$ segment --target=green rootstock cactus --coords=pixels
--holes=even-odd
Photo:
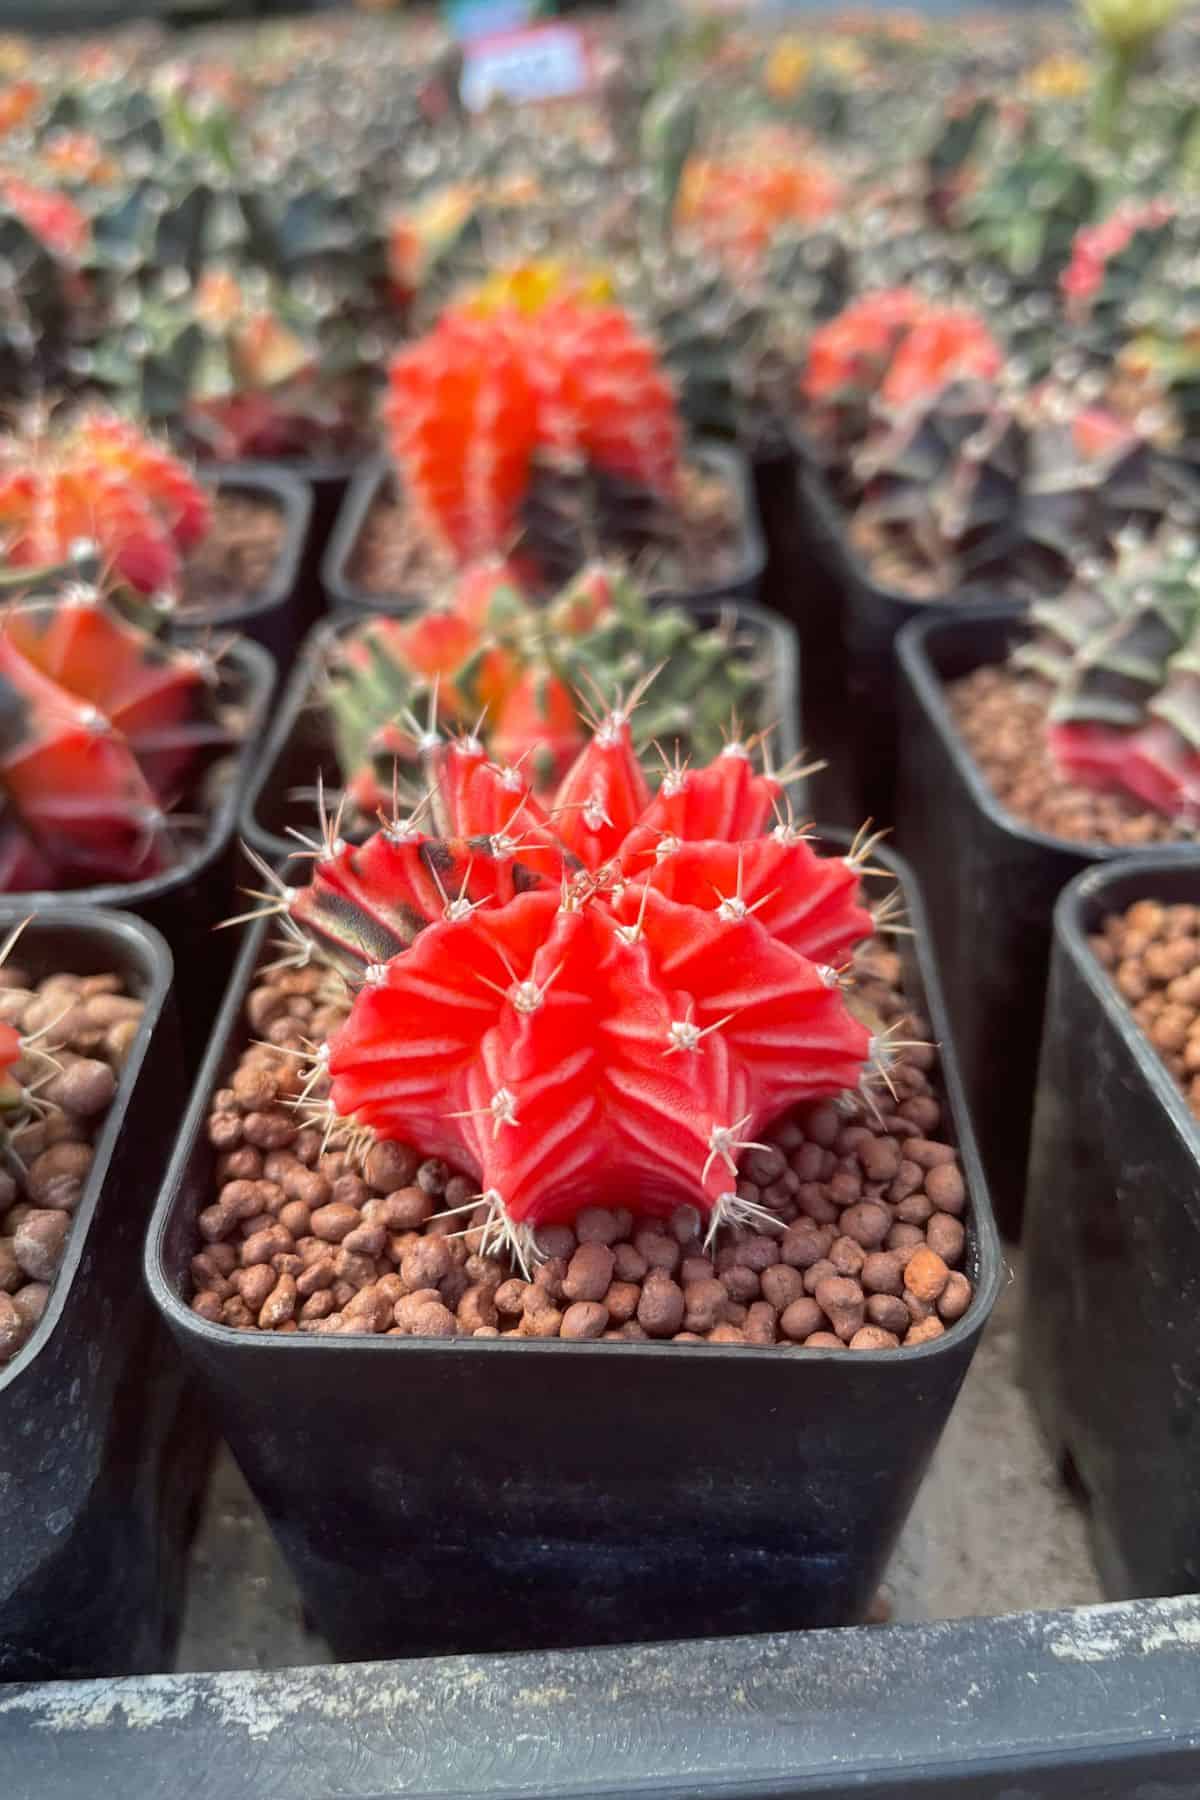
[[[476,731],[495,755],[524,767],[539,793],[557,783],[586,740],[584,717],[594,695],[628,689],[653,674],[637,718],[640,738],[670,745],[681,739],[700,757],[716,753],[731,714],[754,718],[761,707],[764,671],[752,648],[738,638],[731,620],[702,629],[681,607],[652,607],[637,584],[617,569],[591,564],[544,607],[531,601],[508,565],[497,560],[464,571],[440,603],[413,618],[374,618],[340,639],[330,654],[328,698],[344,782],[359,812],[371,818],[393,793],[397,778],[406,783],[418,772],[423,716],[432,710],[447,725]]]
[[[792,819],[783,778],[755,770],[748,745],[733,742],[707,767],[674,764],[653,796],[635,753],[627,707],[605,715],[545,808],[520,770],[496,765],[473,737],[426,747],[427,796],[410,818],[393,817],[360,848],[344,844],[334,822],[316,848],[310,885],[266,898],[306,961],[314,952],[345,972],[354,996],[348,1018],[317,1058],[307,1091],[333,1137],[360,1148],[375,1136],[402,1140],[474,1172],[481,1189],[473,1227],[528,1262],[538,1224],[569,1221],[586,1205],[621,1203],[664,1216],[686,1202],[710,1224],[767,1222],[769,1214],[736,1194],[738,1159],[765,1126],[797,1102],[856,1088],[888,1049],[852,1011],[844,986],[851,949],[875,928],[857,896],[868,843],[843,858],[820,856]]]
[[[1014,651],[1013,666],[1034,673],[1050,684],[1049,743],[1055,759],[1066,776],[1090,786],[1116,789],[1162,813],[1191,822],[1200,821],[1200,567],[1192,538],[1149,542],[1126,535],[1113,568],[1090,562],[1082,567],[1077,581],[1062,597],[1033,607],[1034,638]]]

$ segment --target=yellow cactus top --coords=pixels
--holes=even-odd
[[[1184,0],[1080,0],[1082,11],[1097,34],[1114,48],[1131,49],[1150,41],[1171,23],[1182,9]]]
[[[509,307],[525,314],[535,314],[551,300],[567,297],[597,304],[610,300],[614,293],[612,279],[602,270],[577,270],[560,258],[544,258],[526,262],[495,272],[468,297],[467,306],[476,314],[487,315]]]

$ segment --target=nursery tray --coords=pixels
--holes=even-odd
[[[488,1658],[458,1657],[239,1674],[162,1676],[136,1681],[33,1685],[0,1692],[0,1784],[18,1800],[95,1800],[99,1793],[165,1800],[200,1791],[227,1800],[523,1800],[849,1800],[1136,1800],[1195,1800],[1200,1790],[1200,1731],[1195,1710],[1200,1597],[940,1623]]]
[[[927,617],[907,625],[899,639],[903,725],[898,839],[922,880],[941,962],[948,1010],[998,1222],[1004,1235],[1018,1237],[1023,1216],[1026,1172],[1055,902],[1066,883],[1084,869],[1129,852],[1116,847],[1075,843],[1022,824],[1002,806],[963,742],[948,705],[945,686],[983,666],[1001,663],[1026,630],[1024,609],[1012,603],[974,606],[969,615]],[[1166,859],[1196,854],[1194,845],[1161,848]]]
[[[356,613],[407,610],[429,598],[426,593],[371,593],[359,587],[349,572],[363,528],[378,495],[395,481],[390,464],[382,457],[363,464],[352,479],[326,549],[322,567],[323,586],[334,610]],[[664,590],[654,598],[695,606],[726,599],[755,600],[767,557],[758,517],[749,468],[743,454],[728,446],[710,442],[697,445],[691,453],[693,461],[711,470],[723,472],[738,504],[740,551],[726,580],[675,590]]]
[[[26,926],[16,955],[38,977],[61,970],[81,974],[115,971],[146,1006],[114,1100],[103,1126],[43,1319],[13,1361],[0,1369],[0,1680],[153,1670],[171,1658],[180,1615],[187,1531],[209,1456],[210,1436],[202,1422],[179,1416],[188,1388],[181,1361],[139,1282],[139,1253],[150,1203],[167,1157],[185,1089],[173,1003],[171,954],[158,934],[133,916],[64,902]],[[27,915],[24,905],[0,905],[0,935]],[[14,1797],[23,1791],[4,1776],[4,1727],[0,1722],[0,1792]]]
[[[288,825],[311,832],[315,813],[315,801],[296,796],[311,793],[320,777],[329,793],[340,790],[342,779],[326,706],[314,700],[332,643],[361,625],[363,616],[344,616],[322,622],[310,633],[281,698],[262,753],[251,771],[240,810],[241,837],[273,865],[297,853],[296,840],[285,835]],[[768,644],[772,675],[766,686],[764,716],[775,723],[772,743],[776,764],[781,766],[799,752],[797,642],[791,627],[752,601],[729,601],[688,604],[701,626],[716,624],[723,615],[734,614],[739,628]]]
[[[1200,904],[1200,849],[1186,859],[1154,852],[1115,860],[1076,877],[1058,898],[1030,1166],[1027,1228],[1029,1287],[1024,1349],[1029,1392],[1054,1449],[1071,1463],[1088,1497],[1096,1558],[1107,1592],[1115,1597],[1200,1590],[1200,1124],[1087,940],[1106,918],[1142,899]]]

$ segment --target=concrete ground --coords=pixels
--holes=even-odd
[[[889,1569],[886,1596],[895,1620],[921,1620],[1090,1604],[1102,1598],[1088,1548],[1085,1517],[1062,1484],[1039,1438],[1029,1406],[1014,1374],[1020,1299],[1019,1253],[1008,1252],[1013,1278],[1003,1293]],[[187,1612],[177,1665],[180,1671],[266,1668],[329,1662],[323,1641],[305,1628],[296,1588],[256,1505],[230,1456],[221,1453],[193,1553]]]

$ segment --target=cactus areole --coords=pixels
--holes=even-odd
[[[329,1124],[406,1142],[476,1173],[489,1214],[488,1238],[528,1261],[537,1225],[570,1220],[587,1204],[624,1205],[658,1215],[690,1202],[711,1223],[774,1223],[772,1214],[736,1195],[738,1159],[764,1127],[795,1103],[856,1087],[881,1048],[848,1006],[840,977],[853,946],[875,928],[857,896],[865,846],[843,859],[819,856],[792,819],[785,772],[756,771],[747,745],[732,743],[706,768],[669,763],[653,795],[633,748],[627,706],[605,716],[545,808],[517,769],[498,767],[472,737],[426,746],[431,788],[411,819],[390,822],[359,849],[340,843],[335,820],[316,849],[313,881],[272,901],[306,956],[316,950],[347,971],[355,992],[349,1017],[320,1053],[310,1086],[329,1084]]]

